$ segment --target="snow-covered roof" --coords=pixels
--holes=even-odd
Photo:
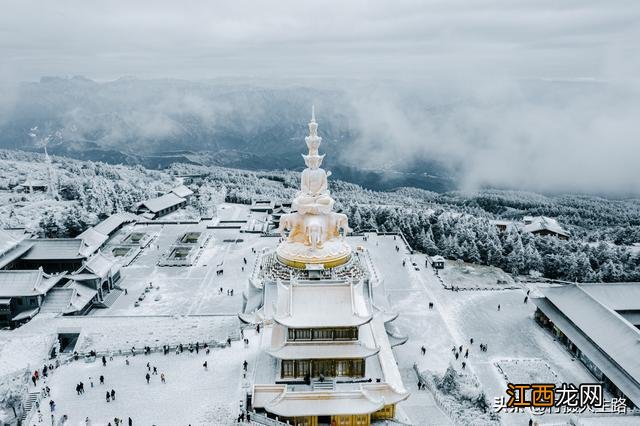
[[[379,349],[375,347],[368,345],[361,341],[305,341],[287,342],[285,337],[287,332],[286,327],[276,324],[271,330],[271,348],[266,352],[275,357],[281,359],[343,359],[366,358],[374,355],[378,353]],[[369,329],[368,325],[363,325],[362,328]],[[365,334],[362,329],[361,334]]]
[[[0,297],[19,297],[40,295],[45,294],[58,282],[65,276],[65,274],[49,275],[45,274],[41,269],[36,270],[0,270]]]
[[[263,408],[269,412],[279,416],[292,417],[303,416],[369,414],[383,408],[384,402],[383,398],[374,399],[374,395],[369,393],[362,388],[344,391],[291,391],[286,385],[282,385],[282,390],[274,399],[267,401],[263,405],[256,405],[255,396],[257,395],[259,404],[267,398],[262,396],[262,385],[254,385],[254,396],[253,405],[257,408]],[[276,391],[274,386],[270,385],[265,390],[269,397]]]
[[[96,225],[87,229],[75,238],[80,239],[84,242],[79,252],[84,256],[87,257],[96,252],[109,238],[113,232],[125,223],[134,222],[138,220],[137,216],[130,213],[122,212],[120,213],[115,213]]]
[[[623,283],[591,284],[581,284],[580,288],[602,304],[615,311],[640,311],[640,283],[625,282]]]
[[[14,316],[11,320],[15,322],[33,318],[39,311],[40,307],[36,307],[38,308],[35,308],[23,311]]]
[[[186,198],[192,195],[193,195],[193,191],[183,184],[172,189],[171,192],[179,197]]]
[[[105,279],[116,265],[116,262],[103,254],[103,253],[99,251],[94,255],[88,259],[78,272],[81,272],[87,270],[96,275],[102,278]]]
[[[108,239],[108,235],[98,232],[94,227],[90,227],[82,233],[75,238],[82,240],[83,244],[80,250],[81,254],[85,256],[89,256],[101,247]]]
[[[125,223],[134,222],[138,220],[137,216],[131,213],[125,212],[120,212],[112,215],[107,218],[101,222],[94,226],[95,230],[101,233],[106,235],[110,235],[117,229]]]
[[[372,318],[368,311],[364,297],[361,283],[353,284],[349,282],[335,283],[297,283],[293,281],[290,285],[286,285],[281,282],[278,283],[278,292],[274,316],[275,321],[287,327],[296,328],[344,327],[358,326],[369,322]]]
[[[26,240],[21,242],[11,250],[7,252],[0,256],[0,269],[4,268],[8,265],[21,257],[29,250],[30,250],[33,244],[28,241],[32,240]]]
[[[76,312],[81,310],[97,295],[97,291],[78,283],[73,282],[62,288],[55,288],[50,291],[45,298],[40,309],[41,313],[63,313],[61,314]]]
[[[156,213],[163,210],[179,204],[185,202],[184,198],[180,197],[173,193],[169,193],[159,197],[147,200],[141,203],[140,206],[145,206],[150,212]]]
[[[74,282],[69,284],[66,288],[70,288],[74,290],[74,294],[71,301],[71,305],[74,311],[79,311],[83,309],[98,293],[96,290],[76,282]]]
[[[594,286],[587,290],[581,285],[568,285],[560,287],[542,289],[545,298],[534,299],[536,304],[604,373],[636,404],[640,403],[640,331],[604,302],[615,290],[594,290]],[[640,299],[635,299],[634,304],[628,304],[640,310]],[[590,293],[596,294],[600,291],[600,301],[593,297]],[[602,357],[603,353],[614,362]],[[598,284],[604,288],[610,284]],[[603,298],[604,293],[609,294]]]
[[[67,259],[79,259],[83,257],[80,253],[82,242],[80,239],[69,238],[67,239],[33,239],[28,241],[33,244],[31,248],[21,259],[30,260],[44,260]]]
[[[384,382],[388,384],[393,391],[404,398],[408,397],[408,393],[403,383],[388,337],[384,322],[382,316],[376,315],[373,319],[370,324],[374,339],[375,345],[380,348],[377,356],[381,367]]]
[[[435,255],[437,256],[434,256],[430,259],[434,262],[443,262],[445,261],[444,257],[440,255]]]
[[[568,237],[570,236],[569,232],[564,229],[557,221],[556,219],[543,216],[537,217],[525,217],[526,222],[532,222],[523,226],[523,230],[526,232],[533,233],[545,230],[564,236]]]
[[[20,242],[24,238],[19,238],[15,236],[9,232],[2,229],[0,229],[0,256],[1,256],[16,247]]]

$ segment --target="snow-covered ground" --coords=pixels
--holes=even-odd
[[[501,360],[532,359],[537,361],[519,363],[523,369],[533,368],[540,363],[546,364],[558,377],[558,382],[577,383],[594,382],[593,377],[579,361],[575,360],[545,331],[536,324],[533,318],[535,307],[532,303],[523,304],[526,288],[496,291],[450,291],[444,289],[430,267],[425,267],[426,256],[419,254],[411,255],[405,250],[399,237],[370,235],[367,242],[360,237],[351,237],[352,245],[363,245],[370,251],[371,257],[384,279],[384,284],[392,309],[401,315],[393,323],[410,338],[407,343],[394,350],[407,387],[413,392],[409,400],[401,404],[416,424],[444,424],[442,416],[426,390],[417,391],[417,378],[411,367],[416,362],[420,371],[431,371],[442,374],[450,364],[460,371],[462,360],[466,361],[468,370],[477,376],[491,404],[495,397],[506,396],[507,382],[493,363]],[[474,266],[473,276],[488,281],[477,283],[478,287],[494,286],[497,273],[494,268],[482,272],[482,266]],[[501,419],[504,424],[527,424],[529,414],[502,414]],[[469,358],[456,360],[451,349],[454,345],[469,349]],[[562,422],[568,420],[568,416],[546,416],[533,418],[544,423]],[[480,352],[479,343],[488,344],[488,352]],[[425,356],[420,355],[420,348],[424,345],[427,350]],[[429,310],[429,302],[434,302],[434,308]],[[402,249],[398,253],[395,249],[396,244]],[[416,262],[419,271],[411,265]],[[404,259],[406,266],[401,266]]]
[[[430,371],[441,375],[450,364],[460,370],[462,359],[456,360],[451,349],[455,345],[470,349],[466,372],[476,375],[490,402],[496,397],[505,395],[506,383],[505,374],[516,377],[537,377],[533,369],[545,365],[544,377],[553,376],[560,382],[584,383],[594,380],[580,362],[576,361],[533,320],[534,305],[523,303],[526,288],[492,291],[451,291],[444,289],[431,268],[425,266],[425,255],[410,255],[399,237],[370,235],[366,241],[361,237],[347,237],[352,247],[365,246],[384,284],[374,290],[386,292],[390,309],[400,314],[392,324],[410,340],[394,350],[405,385],[413,394],[398,407],[417,425],[452,424],[451,419],[440,409],[429,391],[417,389],[414,362],[421,372]],[[83,328],[77,349],[118,350],[132,346],[174,344],[180,341],[219,340],[229,336],[236,337],[240,327],[235,316],[242,308],[242,294],[258,252],[263,248],[274,248],[279,240],[232,229],[210,229],[205,221],[199,224],[136,225],[118,232],[142,231],[156,236],[131,264],[122,268],[121,287],[128,290],[109,309],[93,310],[91,317],[35,321],[17,331],[27,336],[56,331]],[[128,367],[121,356],[104,367],[99,363],[76,362],[62,366],[49,380],[58,415],[67,414],[72,424],[83,424],[86,415],[96,424],[104,425],[115,416],[125,419],[130,415],[137,424],[227,424],[237,416],[242,384],[241,362],[246,358],[250,363],[259,344],[253,335],[249,350],[236,340],[230,349],[217,349],[208,357],[209,371],[203,370],[204,354],[136,356]],[[189,267],[159,267],[157,261],[181,235],[194,229],[211,236],[195,264]],[[497,279],[506,277],[502,271],[470,265],[456,265],[445,273],[448,279],[477,288],[494,287]],[[223,220],[246,220],[249,216],[248,206],[225,204],[217,210]],[[166,374],[168,383],[163,386],[155,375],[148,386],[144,379],[147,360]],[[526,424],[530,415],[503,414],[500,419],[506,424]],[[97,378],[101,373],[108,379],[106,385],[90,389],[88,377]],[[105,388],[117,390],[116,402],[107,404],[104,398]],[[136,308],[135,302],[150,282],[154,287]],[[77,396],[74,387],[81,380],[88,391],[82,396]],[[546,422],[563,421],[567,418],[545,416],[538,419]],[[45,420],[49,418],[47,402],[42,404]],[[480,342],[488,345],[487,353],[478,350]],[[419,354],[424,344],[427,355]]]
[[[235,424],[246,383],[243,377],[242,361],[247,360],[251,369],[259,344],[259,336],[252,330],[245,333],[250,342],[247,348],[242,342],[235,342],[229,347],[212,350],[208,356],[202,348],[197,355],[186,350],[179,356],[172,352],[165,356],[160,353],[132,357],[116,356],[104,368],[100,360],[89,364],[82,361],[69,363],[58,368],[44,382],[40,380],[39,387],[47,385],[51,388],[51,397],[56,403],[54,414],[57,422],[62,415],[68,415],[68,425],[86,425],[85,420],[88,416],[91,425],[106,425],[117,417],[126,421],[131,416],[134,425],[172,426],[177,425],[218,425]],[[45,424],[50,424],[51,416],[48,397],[39,404]],[[157,367],[158,375],[151,374],[150,384],[146,383],[147,364]],[[106,391],[116,391],[116,401],[106,402]],[[85,393],[77,396],[75,385],[83,381]],[[37,412],[31,420],[30,425],[39,425]],[[167,382],[162,384],[160,376],[163,372]],[[104,375],[104,384],[99,384],[100,375]],[[207,370],[202,366],[205,361],[209,364]],[[129,359],[130,365],[126,365],[125,359]]]

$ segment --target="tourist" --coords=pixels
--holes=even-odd
[[[457,352],[455,352],[455,358],[457,361],[459,357],[459,353]]]
[[[128,426],[132,426],[133,424],[133,422],[130,416],[128,419]]]
[[[81,391],[80,393],[80,387],[78,383],[75,388],[75,389],[77,393],[77,395],[80,395]]]
[[[108,391],[106,391],[106,402],[109,403],[111,398],[110,392]]]
[[[208,368],[207,369],[208,365],[207,361],[206,360],[203,364],[203,366],[205,370],[205,372]]]
[[[421,348],[421,352],[423,356],[426,354],[426,349],[424,345]]]
[[[111,397],[111,398],[114,402],[115,400],[116,393],[114,389],[112,389],[110,393]]]
[[[528,300],[528,296],[525,296],[524,300],[524,304],[527,304]]]
[[[474,341],[474,339],[472,338],[470,338],[470,344],[472,345]]]
[[[150,371],[151,371],[150,363],[148,361],[146,365],[149,372]]]
[[[50,400],[49,403],[50,407],[50,411],[53,413],[55,410],[55,404],[54,400]]]
[[[148,372],[145,377],[147,382],[148,385],[150,381],[150,376]]]
[[[468,347],[465,351],[465,353],[464,358],[468,358],[468,354],[469,352]]]
[[[498,304],[497,309],[499,312],[501,308],[500,304]]]
[[[247,371],[248,363],[245,359],[243,362],[243,367],[244,371]]]
[[[129,362],[128,358],[129,357],[125,358],[125,365],[129,366],[130,364],[130,360]]]
[[[91,423],[89,418],[88,415],[85,419],[85,425],[87,426],[91,424],[89,423]]]
[[[102,362],[103,366],[106,366],[107,362],[106,357],[104,356],[102,356]]]
[[[104,377],[102,374],[99,378],[99,380],[100,384],[104,384]]]
[[[466,365],[466,362],[463,361],[462,364],[462,369],[465,369]]]
[[[228,337],[227,340],[227,345],[230,346],[231,346],[231,337]]]
[[[35,375],[34,376],[33,374],[31,379],[34,385],[35,387],[37,383],[37,379]]]
[[[151,374],[156,375],[158,374],[157,367],[155,366],[153,366],[153,373]]]
[[[164,373],[161,373],[160,375],[161,379],[161,383],[166,383],[166,381]]]

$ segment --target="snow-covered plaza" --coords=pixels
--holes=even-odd
[[[152,234],[154,238],[122,272],[121,288],[126,289],[110,308],[94,310],[89,317],[37,318],[15,332],[24,337],[76,329],[81,330],[75,350],[86,352],[92,349],[116,355],[104,368],[99,360],[88,364],[81,360],[62,365],[52,373],[46,382],[56,403],[55,416],[67,415],[71,424],[84,424],[86,416],[95,424],[105,424],[116,417],[133,419],[135,424],[173,425],[178,424],[233,424],[238,415],[243,394],[251,384],[243,380],[242,361],[249,361],[249,380],[261,337],[252,326],[244,329],[250,344],[246,347],[240,338],[241,322],[236,319],[244,304],[242,297],[259,252],[264,248],[274,249],[280,239],[231,229],[208,229],[206,221],[196,224],[133,225],[118,232],[125,234],[134,231]],[[352,247],[358,247],[371,262],[382,283],[376,290],[389,309],[400,314],[394,325],[398,335],[409,337],[407,343],[393,348],[404,383],[412,395],[398,406],[398,417],[412,424],[451,424],[455,421],[429,390],[419,389],[415,365],[420,373],[442,375],[450,364],[461,372],[474,375],[489,400],[505,395],[507,381],[525,377],[556,377],[558,382],[588,383],[593,379],[582,364],[574,359],[545,331],[533,321],[534,305],[522,302],[528,288],[509,282],[506,290],[468,290],[452,291],[444,288],[422,254],[410,254],[400,236],[371,234],[346,238]],[[211,235],[193,266],[158,266],[158,260],[181,235],[195,229]],[[144,346],[158,347],[199,342],[224,343],[227,338],[234,340],[230,348],[214,348],[209,355],[188,352],[129,356],[130,365],[125,365],[126,352],[133,346],[140,350]],[[478,269],[473,275],[478,285],[495,283],[497,272],[474,265]],[[501,414],[501,421],[506,424],[522,424],[528,421],[530,414]],[[250,213],[246,207],[227,205],[221,210],[245,221]],[[163,385],[154,374],[149,385],[145,380],[147,362],[166,375],[167,383]],[[469,348],[468,358],[455,359],[452,346]],[[545,416],[534,419],[543,423],[566,421],[569,417]],[[44,420],[50,422],[49,406],[46,397],[40,405]],[[106,403],[105,390],[116,390],[116,402]],[[150,282],[154,288],[136,306],[136,302]],[[74,386],[81,381],[85,384],[85,394],[77,395]],[[30,363],[33,370],[41,364],[33,358]],[[98,385],[99,375],[105,375],[105,385]],[[36,414],[31,417],[31,424],[39,424]],[[488,345],[486,351],[479,351],[480,343]],[[462,269],[452,263],[448,268]],[[542,364],[546,373],[537,371]],[[201,365],[207,360],[208,370]]]
[[[237,415],[247,385],[243,378],[243,360],[252,366],[257,347],[257,339],[254,332],[248,332],[249,345],[236,341],[229,347],[212,349],[208,356],[203,348],[192,352],[185,347],[183,352],[177,355],[174,350],[166,354],[154,353],[147,355],[109,357],[105,367],[99,359],[87,364],[82,360],[63,365],[52,372],[47,379],[39,381],[38,386],[49,386],[51,390],[50,396],[40,402],[43,423],[37,413],[31,419],[30,425],[51,424],[50,400],[55,401],[55,422],[66,413],[69,425],[115,425],[114,418],[124,419],[125,424],[131,416],[134,425],[179,425],[232,424]],[[114,389],[116,396],[115,400],[106,402],[106,393]],[[84,385],[85,392],[78,395],[76,387],[81,381]],[[148,384],[145,377],[148,372],[151,376]],[[100,384],[100,376],[104,376],[104,384]],[[207,369],[202,365],[207,361]],[[161,374],[166,382],[161,382]],[[155,375],[153,367],[158,368]]]

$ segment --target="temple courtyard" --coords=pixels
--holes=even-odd
[[[75,320],[92,325],[92,333],[78,344],[83,351],[93,347],[113,352],[115,358],[103,367],[101,362],[85,363],[82,359],[62,366],[47,379],[56,405],[55,416],[68,415],[70,424],[84,424],[87,415],[94,424],[105,425],[115,417],[144,419],[144,424],[166,425],[185,424],[233,424],[239,413],[243,390],[242,360],[249,361],[248,378],[254,377],[252,360],[258,350],[260,337],[251,326],[243,331],[250,340],[247,348],[242,341],[236,315],[242,308],[242,297],[258,254],[263,248],[274,249],[280,239],[233,229],[208,229],[206,223],[193,224],[135,225],[135,229],[155,235],[153,239],[122,271],[121,287],[127,290],[108,309],[96,309],[87,317],[62,317],[60,326],[69,327]],[[505,396],[506,381],[524,378],[555,378],[557,383],[566,382],[580,383],[594,381],[581,362],[574,359],[533,320],[534,304],[523,302],[528,286],[508,281],[502,290],[447,290],[422,255],[411,255],[399,236],[368,234],[366,240],[361,236],[347,236],[350,246],[365,250],[382,280],[382,292],[387,295],[388,309],[400,314],[394,325],[398,334],[408,337],[407,342],[393,349],[410,398],[398,405],[398,417],[417,425],[441,425],[453,423],[446,407],[436,403],[430,390],[418,390],[418,373],[442,375],[449,364],[462,372],[462,358],[455,360],[451,347],[463,345],[469,352],[464,373],[476,376],[491,405],[494,397]],[[158,266],[159,260],[177,238],[196,229],[210,235],[192,266]],[[131,346],[175,344],[210,341],[224,342],[228,338],[234,340],[230,348],[214,348],[209,355],[185,352],[180,355],[155,353],[130,357],[130,366],[125,365],[126,352]],[[472,271],[473,287],[495,288],[496,270],[467,265]],[[167,384],[161,384],[159,377],[153,376],[149,385],[145,379],[147,361],[166,374]],[[527,414],[501,414],[501,421],[506,424],[526,424],[531,414]],[[47,327],[45,318],[23,327],[26,336]],[[567,422],[568,416],[546,416],[534,418],[542,424]],[[105,402],[106,388],[116,390],[116,402]],[[46,398],[41,404],[44,421],[51,421]],[[81,381],[85,384],[85,395],[76,396],[75,385]],[[235,216],[249,215],[248,210],[233,207]],[[131,337],[140,327],[148,329],[148,333]],[[106,385],[97,385],[97,377],[104,374]],[[461,265],[447,264],[451,271],[462,270]],[[479,351],[479,343],[487,344],[487,352]],[[30,424],[38,424],[38,415],[33,415]],[[89,377],[93,377],[95,388],[89,388]],[[202,365],[205,360],[209,363],[206,372]],[[145,291],[150,282],[153,289]]]

